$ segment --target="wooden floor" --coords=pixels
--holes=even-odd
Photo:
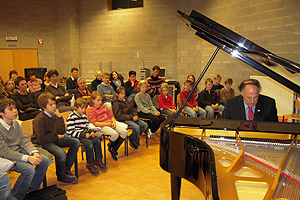
[[[148,200],[162,200],[171,199],[170,184],[170,174],[161,169],[159,163],[159,137],[157,136],[149,142],[149,148],[145,148],[145,137],[141,136],[141,145],[139,149],[135,150],[129,147],[129,155],[128,157],[124,155],[124,145],[121,146],[119,152],[118,161],[114,161],[111,157],[109,153],[107,153],[107,172],[100,172],[98,176],[91,175],[86,168],[86,160],[81,160],[80,150],[78,151],[79,165],[79,178],[77,184],[67,185],[60,183],[56,180],[54,163],[49,166],[47,173],[47,177],[48,185],[56,184],[61,188],[67,191],[68,199],[75,200],[96,200],[100,199],[107,200],[134,200],[139,199]],[[185,180],[182,180],[181,199],[186,200],[194,200],[203,199],[203,196],[196,186]],[[18,176],[17,173],[10,174],[10,175],[13,184]],[[74,174],[74,169],[71,170]]]

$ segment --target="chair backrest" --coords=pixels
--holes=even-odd
[[[300,97],[299,95],[296,99],[295,104],[295,108],[298,109],[300,108]]]
[[[28,120],[22,121],[21,126],[22,129],[25,134],[28,138],[31,138],[33,134],[33,119]]]
[[[180,97],[180,93],[178,94],[176,100],[177,98],[177,109],[179,109],[182,105],[181,98]]]
[[[63,117],[65,125],[66,125],[66,121],[68,116],[73,112],[71,111],[65,111],[67,112],[63,112],[59,114]]]

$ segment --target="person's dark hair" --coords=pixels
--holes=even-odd
[[[46,106],[49,101],[49,100],[56,101],[54,94],[53,96],[50,92],[47,92],[43,93],[39,96],[38,101],[39,107],[43,109],[47,107]]]
[[[129,72],[129,78],[131,75],[135,75],[136,77],[136,71],[132,71],[134,70],[130,71]]]
[[[57,70],[50,70],[47,72],[47,76],[49,79],[52,75],[56,74],[58,77],[59,74]]]
[[[192,85],[192,82],[189,80],[185,80],[184,84],[188,84]]]
[[[255,79],[248,79],[246,80],[245,80],[240,84],[238,88],[240,91],[241,92],[243,91],[246,85],[253,85],[257,86],[259,91],[261,90],[261,87],[259,81]]]
[[[74,67],[71,69],[71,72],[75,71],[79,71],[78,68]]]
[[[19,86],[19,82],[21,82],[23,80],[27,81],[26,80],[24,77],[20,76],[19,76],[15,78],[14,82],[16,86]]]
[[[194,82],[191,83],[194,84],[196,80],[194,75],[193,74],[189,74],[187,77],[187,80],[190,76],[191,77],[194,79]]]
[[[156,66],[153,66],[152,70],[154,71],[155,70],[160,70],[160,67],[158,65],[154,65]]]
[[[119,86],[118,88],[117,86],[116,93],[116,94],[120,94],[122,90],[126,91],[124,87],[123,86]]]
[[[117,71],[112,71],[110,74],[110,79],[112,82],[113,78],[113,73],[116,73],[118,77],[118,79],[120,79],[119,75]]]
[[[34,75],[35,77],[35,72],[33,71],[31,71],[27,73],[27,78],[29,79],[31,75],[32,77]]]
[[[12,99],[8,98],[1,98],[0,101],[0,113],[4,113],[4,110],[9,106],[14,106],[15,108],[15,103]]]
[[[88,103],[85,99],[81,98],[80,98],[76,99],[76,100],[74,104],[74,107],[77,108],[81,108],[83,105],[86,109],[88,107]]]
[[[19,73],[15,70],[11,70],[9,73],[9,79],[11,79],[11,77],[13,74],[17,74]]]
[[[231,86],[233,84],[233,80],[231,78],[227,78],[225,81],[225,84],[229,83]]]

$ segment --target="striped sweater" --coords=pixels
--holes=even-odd
[[[147,93],[152,97],[156,96],[154,95],[158,95],[160,94],[159,92],[160,86],[164,83],[164,79],[158,76],[159,77],[154,77],[152,76],[147,78],[148,86]]]
[[[80,138],[85,138],[87,133],[89,132],[89,123],[85,114],[81,115],[79,115],[75,110],[68,116],[67,120],[66,125],[67,123],[67,132],[66,132],[69,137]]]

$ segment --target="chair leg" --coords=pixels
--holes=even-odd
[[[46,188],[47,186],[47,180],[46,173],[43,180],[43,188]]]
[[[81,147],[81,152],[82,160],[84,160],[84,157],[83,153],[85,150],[85,148],[82,144]]]
[[[124,143],[125,141],[124,147],[125,145],[125,155],[128,156],[128,148],[129,144],[127,143],[129,143],[129,139],[127,135],[126,137],[125,139]]]
[[[148,129],[147,129],[145,134],[146,136],[146,148],[148,148]]]
[[[104,152],[103,154],[104,158],[104,163],[106,166],[106,145],[105,136],[103,133],[103,138]]]
[[[78,179],[79,178],[78,171],[78,158],[76,154],[75,165],[75,175]]]

